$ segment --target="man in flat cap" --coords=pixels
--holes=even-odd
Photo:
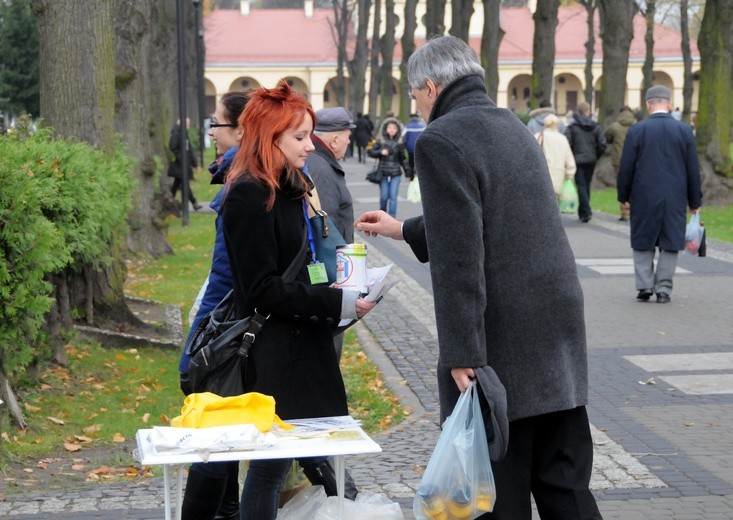
[[[664,86],[656,85],[648,89],[645,96],[647,110],[650,115],[647,119],[630,127],[625,141],[620,163],[617,186],[618,192],[618,201],[631,210],[631,244],[633,254],[637,300],[646,302],[656,293],[656,303],[666,303],[670,301],[678,252],[684,248],[687,207],[692,215],[698,211],[702,198],[699,166],[695,142],[691,127],[687,124],[676,120],[670,115],[671,101],[671,91]],[[656,248],[660,251],[655,272],[654,261]]]

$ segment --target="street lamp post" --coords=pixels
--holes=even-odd
[[[188,201],[190,188],[189,183],[188,171],[190,167],[188,160],[188,150],[189,146],[187,124],[185,81],[186,70],[185,63],[185,38],[184,27],[185,11],[184,0],[177,0],[176,8],[177,14],[178,70],[179,117],[181,143],[179,154],[179,160],[182,179],[182,202],[181,209],[182,225],[188,225],[189,221]]]

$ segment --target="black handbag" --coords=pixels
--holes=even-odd
[[[247,363],[249,354],[258,334],[268,318],[255,310],[254,315],[241,319],[233,319],[235,304],[234,292],[232,289],[218,305],[201,320],[187,348],[187,353],[190,357],[190,362],[187,381],[188,389],[194,393],[211,392],[220,396],[235,396],[245,393]],[[300,250],[282,276],[285,281],[289,282],[293,281],[303,264],[307,240],[305,234]]]
[[[379,162],[368,172],[366,176],[366,180],[373,183],[378,184],[382,181],[382,173],[379,167]]]
[[[316,251],[316,256],[317,260],[323,263],[326,269],[329,284],[336,282],[336,249],[346,244],[346,241],[334,224],[329,215],[321,209],[314,206],[312,198],[311,200],[311,208],[315,214],[310,218],[311,228],[313,232]]]

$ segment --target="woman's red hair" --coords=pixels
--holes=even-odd
[[[276,190],[281,187],[281,173],[285,167],[287,171],[284,183],[294,186],[301,186],[304,194],[307,186],[301,172],[288,165],[285,156],[276,144],[281,135],[290,128],[300,125],[308,113],[315,123],[315,113],[305,97],[291,89],[285,80],[280,80],[274,89],[259,88],[250,92],[250,99],[239,119],[239,124],[243,131],[239,146],[227,176],[227,184],[233,183],[246,175],[265,184],[270,192],[266,209],[271,210],[274,203]]]

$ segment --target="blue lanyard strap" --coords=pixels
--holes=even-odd
[[[311,251],[312,257],[312,263],[317,263],[315,241],[312,226],[310,220],[308,216],[308,209],[307,194],[303,198],[303,208],[305,219],[306,225],[308,230],[309,246]]]

